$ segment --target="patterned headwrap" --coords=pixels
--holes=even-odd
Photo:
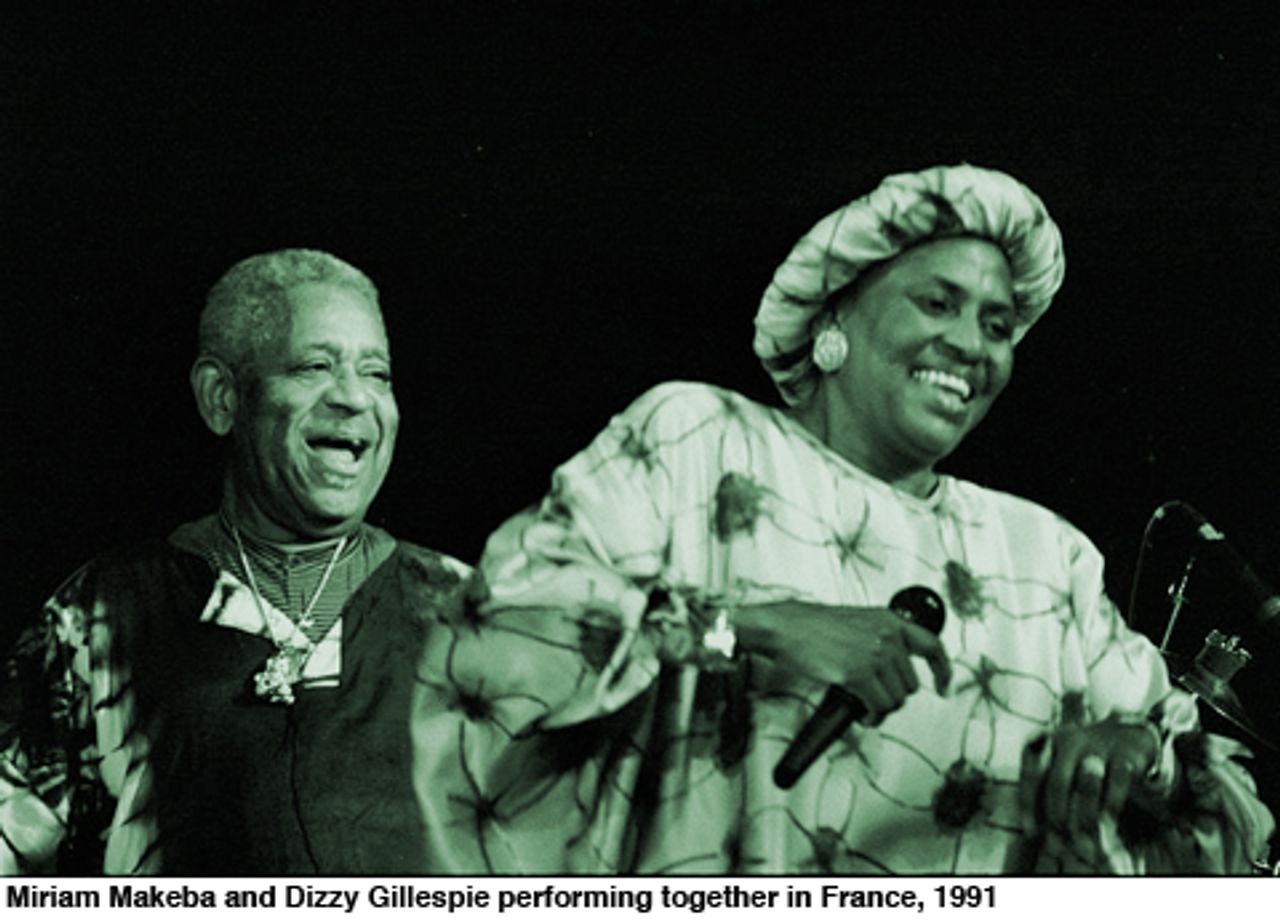
[[[755,319],[754,348],[787,404],[802,403],[816,386],[817,374],[811,355],[813,324],[833,294],[845,288],[869,266],[892,258],[916,244],[943,237],[971,236],[988,240],[1001,248],[1010,264],[1016,311],[1014,341],[1019,341],[1032,324],[1046,311],[1064,276],[1064,258],[1060,233],[1040,199],[1026,186],[1002,172],[962,165],[889,176],[873,191],[820,220],[796,245],[767,288]]]

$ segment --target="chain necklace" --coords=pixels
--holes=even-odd
[[[254,675],[255,695],[269,702],[290,705],[295,701],[294,685],[301,681],[303,668],[317,645],[302,632],[306,644],[302,648],[288,644],[277,636],[267,616],[263,600],[237,528],[234,523],[228,522],[255,602],[277,652],[266,661],[260,671]],[[338,542],[318,585],[298,622],[299,631],[304,630],[313,622],[311,615],[335,567],[348,538],[344,535]]]

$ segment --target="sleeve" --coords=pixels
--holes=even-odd
[[[1102,556],[1081,536],[1072,551],[1073,586],[1087,678],[1082,718],[1109,719],[1147,726],[1159,748],[1158,759],[1111,835],[1104,831],[1103,848],[1114,871],[1147,874],[1248,874],[1267,854],[1267,842],[1274,829],[1273,816],[1257,795],[1256,785],[1242,762],[1252,755],[1240,742],[1202,731],[1195,697],[1172,685],[1164,659],[1149,639],[1127,627],[1116,607],[1103,593]]]
[[[86,607],[82,599],[87,567],[68,580],[45,606],[41,620],[22,634],[6,661],[0,693],[0,874],[101,874],[105,832],[112,804],[101,777],[90,698],[89,649]]]
[[[651,391],[613,420],[591,445],[555,471],[550,492],[538,507],[512,517],[491,536],[478,569],[487,589],[475,613],[482,628],[471,631],[453,647],[452,674],[490,673],[492,660],[514,663],[512,685],[525,689],[523,702],[511,708],[507,729],[515,732],[534,721],[544,728],[560,727],[616,713],[654,681],[663,662],[697,664],[699,642],[714,602],[686,577],[673,577],[673,518],[681,514],[705,515],[709,509],[696,484],[703,479],[688,458],[700,438],[713,436],[715,405],[706,404],[689,385],[669,384]],[[518,643],[521,650],[478,652],[482,641]],[[542,683],[545,688],[532,699],[527,690]]]
[[[673,490],[683,449],[703,433],[702,417],[690,418],[687,395],[669,385],[649,392],[611,422],[588,447],[555,471],[550,492],[540,505],[508,519],[489,539],[468,602],[455,620],[437,623],[428,640],[417,721],[426,748],[436,750],[422,776],[428,824],[437,829],[469,824],[473,833],[435,841],[433,852],[449,851],[440,872],[562,872],[576,826],[604,821],[602,787],[629,785],[620,776],[636,758],[636,736],[627,733],[644,719],[634,714],[667,660],[688,658],[692,647],[686,590],[666,584],[671,550],[671,519],[681,511]],[[596,853],[592,866],[610,862]],[[702,513],[691,500],[689,513]]]

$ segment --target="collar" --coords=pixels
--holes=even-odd
[[[237,529],[246,551],[251,560],[272,570],[305,568],[317,564],[327,566],[342,536],[313,542],[297,543],[280,543],[263,539],[242,527]],[[235,552],[232,524],[225,508],[220,508],[216,517],[217,523],[219,555]],[[368,526],[362,522],[347,538],[338,561],[345,560],[361,548],[362,542],[368,539]]]

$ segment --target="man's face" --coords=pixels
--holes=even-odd
[[[389,469],[399,422],[398,408],[391,387],[389,345],[378,308],[351,289],[324,283],[308,283],[293,287],[288,295],[292,315],[286,328],[260,349],[240,388],[240,401],[234,425],[233,484],[252,524],[262,537],[285,542],[325,538],[350,532],[363,518]]]
[[[1013,363],[1014,300],[1008,263],[1000,249],[990,242],[964,237],[927,242],[896,257],[854,295],[853,301],[843,307],[838,321],[850,339],[849,357],[834,377],[842,409],[840,439],[855,446],[867,470],[880,475],[893,471],[928,469],[953,451],[984,416],[1010,379]]]

